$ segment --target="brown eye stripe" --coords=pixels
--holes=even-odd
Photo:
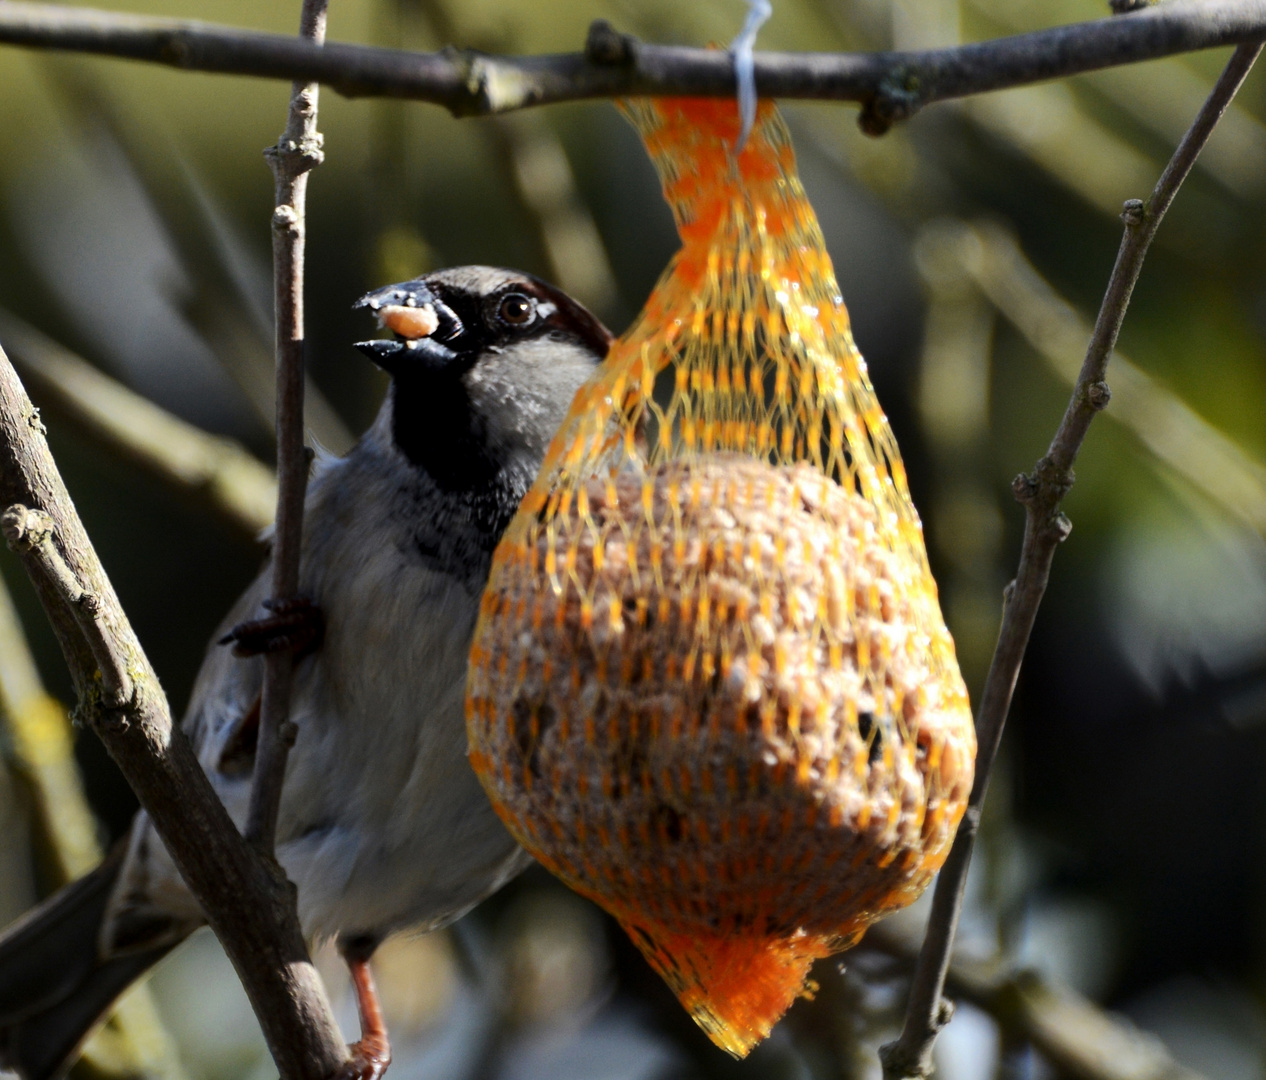
[[[377,314],[382,324],[389,329],[407,339],[416,339],[430,336],[438,328],[439,322],[437,314],[432,306],[411,307],[400,305],[386,305],[378,310]]]

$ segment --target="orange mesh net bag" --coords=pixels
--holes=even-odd
[[[496,553],[471,654],[467,706],[470,760],[508,828],[547,868],[614,915],[714,1042],[739,1057],[749,1052],[806,987],[810,963],[853,944],[872,921],[918,897],[946,856],[972,782],[975,741],[968,701],[939,604],[897,446],[866,375],[814,213],[798,180],[787,129],[768,104],[736,163],[732,150],[739,123],[734,103],[677,99],[626,104],[659,173],[683,243],[637,320],[577,397],[536,481]]]

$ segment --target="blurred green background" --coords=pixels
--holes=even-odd
[[[1266,1076],[1266,112],[1266,73],[1253,74],[1159,232],[1109,373],[1114,403],[1089,434],[1067,510],[1075,529],[1060,552],[1021,679],[971,883],[962,949],[995,980],[1032,968],[1048,990],[1098,1003],[1160,1037],[1174,1060],[1215,1080]],[[903,449],[965,676],[980,691],[1023,521],[1008,484],[1042,454],[1063,409],[1119,239],[1122,200],[1145,196],[1228,55],[1224,49],[931,108],[877,141],[859,134],[852,105],[786,104],[805,184],[819,213],[860,345]],[[1,47],[0,64],[0,307],[176,415],[270,459],[270,176],[260,153],[283,127],[288,85]],[[312,437],[337,452],[372,419],[385,384],[350,344],[375,332],[350,306],[366,290],[441,266],[477,262],[523,267],[567,287],[618,331],[630,321],[676,244],[669,217],[638,141],[608,102],[459,122],[431,105],[342,98],[321,95],[327,162],[312,177],[309,201],[308,324]],[[892,1036],[905,997],[902,934],[917,933],[918,910],[880,944],[821,967],[818,1000],[798,1003],[770,1041],[742,1065],[729,1061],[695,1030],[611,921],[534,870],[447,933],[389,944],[376,962],[397,1049],[392,1077],[613,1080],[674,1077],[877,1077],[874,1046]],[[197,491],[179,491],[118,453],[33,384],[60,465],[103,560],[178,711],[182,707],[212,628],[258,567],[262,549]],[[597,16],[646,39],[693,44],[730,40],[745,14],[741,0],[333,0],[329,38],[422,49],[450,44],[511,52],[574,51]],[[778,0],[759,46],[776,49],[919,49],[1106,15],[1091,0]],[[166,1037],[139,1055],[159,1073],[209,1079],[275,1076],[242,994],[214,939],[204,933],[166,961],[152,982]],[[1083,1075],[986,994],[941,1036],[938,1075],[950,1080]],[[0,922],[14,918],[59,878],[19,740],[10,733],[0,780]],[[140,0],[117,7],[293,33],[298,4]],[[135,802],[94,740],[83,736],[75,748],[104,842],[124,830]],[[65,702],[69,679],[30,589],[8,556],[1,563],[44,681]],[[350,1038],[355,1016],[338,963],[322,958]],[[22,367],[49,349],[28,335],[18,349],[0,314],[0,338]],[[129,1074],[102,1050],[82,1073]]]

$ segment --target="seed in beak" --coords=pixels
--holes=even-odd
[[[376,311],[381,324],[406,339],[416,339],[428,337],[438,328],[439,320],[433,306],[428,304],[420,307],[411,307],[400,305],[385,305]]]

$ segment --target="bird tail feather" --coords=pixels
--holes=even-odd
[[[173,942],[109,959],[100,958],[99,932],[123,856],[121,846],[93,872],[60,890],[0,934],[0,1068],[13,1070],[24,1080],[50,1080],[63,1074],[92,1030],[126,988],[170,950]]]

